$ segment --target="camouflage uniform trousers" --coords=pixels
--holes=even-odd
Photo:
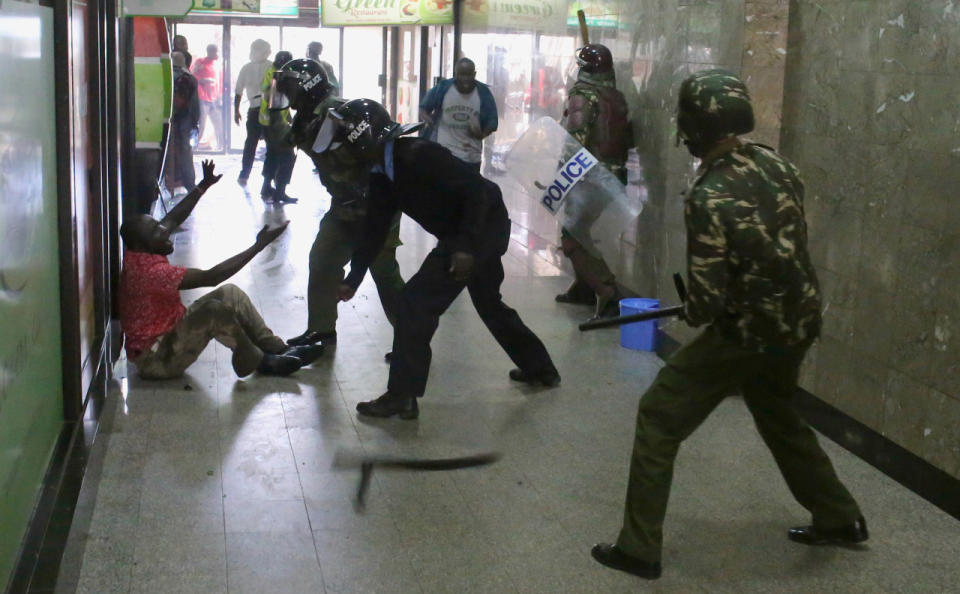
[[[183,318],[171,331],[161,337],[134,361],[140,376],[146,379],[166,379],[178,377],[197,359],[212,338],[233,351],[232,365],[240,377],[253,373],[265,353],[282,353],[286,348],[284,341],[270,330],[243,290],[233,284],[226,284],[203,296],[188,307]]]
[[[670,357],[640,401],[630,471],[623,525],[616,545],[626,554],[652,562],[661,560],[662,528],[672,480],[674,461],[680,445],[705,419],[726,396],[740,391],[762,438],[770,450],[792,494],[801,505],[811,512],[814,525],[823,528],[833,528],[853,523],[861,514],[856,502],[839,480],[829,459],[818,443],[814,433],[792,404],[797,385],[799,367],[810,343],[786,349],[776,354],[748,350],[724,338],[711,326]]]
[[[603,190],[593,187],[587,179],[579,182],[573,191],[585,194],[581,201],[585,206],[579,210],[575,221],[567,220],[561,231],[561,250],[572,262],[577,280],[584,282],[596,293],[603,285],[615,285],[615,275],[604,260],[595,249],[587,249],[584,244],[592,244],[591,229],[609,203],[609,198],[603,197]],[[622,166],[605,164],[622,182],[626,185],[626,169]]]
[[[338,297],[337,289],[344,277],[344,267],[350,260],[362,236],[362,220],[351,220],[352,217],[344,217],[334,208],[323,216],[309,256],[309,273],[307,297],[308,305],[308,331],[332,332],[336,329]],[[396,260],[396,249],[399,244],[399,217],[390,232],[382,249],[369,268],[376,285],[381,303],[388,321],[393,325],[400,292],[405,285]]]

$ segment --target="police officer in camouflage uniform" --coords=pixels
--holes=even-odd
[[[689,293],[685,305],[685,317],[690,326],[707,326],[701,334],[670,357],[640,401],[623,524],[617,544],[597,544],[591,554],[602,564],[652,580],[660,576],[662,529],[676,455],[681,442],[692,433],[729,392],[740,392],[794,497],[812,514],[812,525],[789,530],[788,538],[804,544],[859,543],[869,538],[859,506],[840,481],[812,431],[792,404],[800,365],[807,350],[820,331],[821,292],[808,254],[802,183],[794,166],[767,146],[741,142],[737,136],[753,130],[753,114],[746,86],[730,72],[711,69],[692,75],[683,82],[679,92],[678,137],[702,163],[685,197],[685,218],[687,227]]]
[[[626,160],[628,151],[632,143],[627,105],[623,95],[616,89],[612,55],[608,48],[600,44],[587,44],[576,53],[579,66],[578,79],[569,92],[563,119],[564,128],[623,183],[627,182]],[[598,194],[583,202],[592,206],[583,220],[577,221],[577,229],[563,228],[561,234],[561,248],[573,265],[576,277],[572,286],[564,293],[557,295],[556,301],[563,303],[596,304],[596,317],[616,315],[618,310],[618,294],[614,275],[602,258],[580,244],[589,238],[589,229],[602,212],[607,203]],[[590,187],[581,183],[573,191],[590,192]]]
[[[342,171],[332,165],[328,156],[313,152],[313,144],[329,110],[346,102],[333,94],[334,88],[321,64],[311,59],[297,59],[288,63],[276,74],[278,91],[285,95],[296,114],[288,140],[311,157],[324,185],[331,195],[331,208],[323,217],[309,256],[309,274],[307,298],[308,322],[305,333],[286,341],[293,346],[317,343],[335,344],[338,298],[336,293],[344,275],[344,270],[359,242],[366,212],[363,193],[367,185],[366,180],[345,178]],[[394,220],[387,241],[369,268],[377,287],[382,306],[389,322],[394,324],[397,301],[404,284],[395,255],[399,243],[399,214]]]

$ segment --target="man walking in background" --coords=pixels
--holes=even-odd
[[[313,41],[308,44],[306,54],[307,59],[313,60],[320,64],[324,70],[328,83],[333,89],[333,95],[340,95],[339,83],[335,75],[334,68],[330,63],[320,59],[323,49],[322,43],[318,41]]]
[[[476,81],[475,63],[467,58],[461,58],[456,65],[454,78],[443,80],[428,92],[420,104],[420,118],[427,124],[420,136],[437,142],[452,152],[456,157],[470,165],[475,171],[480,172],[482,161],[482,141],[498,128],[498,116],[496,102],[488,85]]]
[[[220,150],[223,137],[223,126],[221,104],[222,78],[222,71],[219,63],[218,46],[214,44],[209,44],[206,49],[206,56],[195,60],[191,70],[198,82],[198,94],[201,115],[199,136],[201,140],[201,148]],[[213,129],[213,141],[203,147],[202,143],[207,129],[208,119]]]
[[[235,85],[234,110],[234,122],[239,125],[241,121],[240,103],[245,92],[248,103],[246,122],[246,130],[247,134],[243,150],[240,174],[237,181],[242,186],[246,185],[253,163],[257,146],[264,133],[264,129],[259,120],[259,116],[262,93],[262,84],[265,72],[271,65],[269,58],[272,49],[269,43],[261,39],[257,39],[251,43],[250,52],[250,62],[243,66],[240,71]]]
[[[164,185],[173,194],[181,186],[188,192],[192,191],[196,185],[191,142],[199,125],[200,113],[196,80],[186,67],[185,57],[181,52],[175,51],[170,55],[173,66],[173,107],[170,125],[169,151],[164,167]]]

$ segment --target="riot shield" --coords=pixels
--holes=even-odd
[[[620,241],[623,234],[634,227],[642,207],[639,201],[629,199],[623,184],[557,122],[551,118],[545,117],[536,121],[516,142],[506,156],[506,168],[509,175],[519,183],[529,197],[550,213],[585,249],[609,262],[618,262],[621,250]]]

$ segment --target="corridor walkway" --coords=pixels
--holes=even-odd
[[[548,345],[564,381],[556,390],[531,389],[507,380],[510,362],[483,326],[464,294],[443,317],[435,339],[431,378],[418,421],[370,421],[356,417],[354,406],[384,391],[392,336],[369,276],[354,301],[340,306],[339,344],[316,363],[288,378],[234,377],[227,350],[213,342],[181,381],[144,382],[120,363],[83,488],[57,590],[102,594],[114,592],[412,593],[791,592],[946,592],[960,589],[960,524],[831,442],[824,443],[841,476],[863,506],[873,538],[862,549],[808,548],[787,541],[786,529],[810,519],[790,495],[740,399],[728,399],[680,451],[665,532],[664,575],[652,583],[600,567],[588,554],[593,543],[615,539],[620,523],[637,399],[662,364],[655,355],[620,348],[617,331],[577,332],[587,310],[554,304],[553,296],[570,282],[545,242],[516,226],[505,266],[504,298]],[[235,184],[238,163],[225,157],[216,163],[225,178],[208,193],[176,238],[173,263],[207,267],[248,246],[263,223],[291,220],[289,231],[231,281],[247,290],[277,333],[287,338],[304,330],[308,250],[328,198],[302,158],[288,192],[301,202],[281,209],[261,204],[257,164],[247,194]],[[496,449],[504,458],[489,467],[434,473],[376,471],[363,515],[351,506],[360,473],[330,469],[333,455],[340,448],[376,453],[442,456]],[[405,218],[399,257],[405,278],[413,273],[434,241]],[[207,290],[186,293],[188,302]]]

